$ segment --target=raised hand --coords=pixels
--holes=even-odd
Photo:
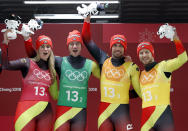
[[[125,57],[124,61],[127,62],[132,62],[132,60],[131,56],[125,56]]]
[[[90,15],[88,15],[84,20],[84,22],[90,23]]]
[[[36,31],[40,29],[42,29],[43,23],[44,22],[39,19],[30,19],[30,21],[26,24],[22,24],[22,26],[21,33],[20,33],[24,38],[24,40],[28,40],[30,37],[30,36],[34,34],[34,31]]]
[[[21,33],[22,37],[23,35],[24,40],[29,40],[27,39],[31,38],[29,37],[35,33],[30,29],[28,25],[24,24],[22,26]]]
[[[3,34],[4,39],[3,42],[3,43],[8,45],[8,44],[12,37],[11,38],[9,34],[13,33],[12,32],[12,30],[11,29],[7,29]]]

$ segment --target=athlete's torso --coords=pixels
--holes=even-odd
[[[68,63],[69,62],[71,65],[73,67],[76,69],[79,69],[83,67],[85,63],[86,60],[87,59],[81,56],[74,57],[70,55],[71,56],[67,56]],[[62,61],[63,61],[62,57],[56,56],[55,57],[55,69],[59,77],[61,76],[61,69]]]
[[[130,79],[130,75],[132,62],[127,62],[120,66],[116,67],[112,65],[111,58],[108,58],[104,63],[102,68],[101,77],[101,101],[104,102],[113,103],[124,104],[128,104],[129,102],[129,97]]]
[[[150,106],[162,105],[166,105],[170,104],[170,88],[171,76],[169,77],[166,76],[164,70],[164,62],[162,61],[154,66],[151,70],[147,71],[145,71],[145,70],[141,72],[140,80],[140,84],[142,95],[142,107],[144,108]]]
[[[31,60],[30,61],[30,65],[29,70],[25,78],[22,78],[23,88],[22,87],[22,92],[21,96],[20,101],[37,100],[44,101],[49,101],[49,95],[48,88],[50,87],[51,83],[51,78],[49,70],[43,70],[40,68],[39,68],[37,64]]]
[[[75,69],[69,62],[67,58],[68,57],[63,57],[61,69],[60,86],[60,92],[59,94],[58,105],[68,106],[75,107],[80,107],[85,108],[87,104],[87,95],[88,81],[91,74],[92,61],[88,59],[86,59],[84,64],[82,68],[78,69]]]

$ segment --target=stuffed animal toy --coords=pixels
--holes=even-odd
[[[91,4],[87,6],[88,5],[82,4],[80,8],[80,6],[77,7],[78,14],[82,15],[85,19],[88,15],[98,15],[100,11],[104,10],[108,5],[106,4],[101,4],[97,2],[92,2]]]
[[[18,31],[18,28],[21,23],[20,19],[19,21],[20,17],[19,16],[15,16],[14,14],[9,18],[11,19],[5,19],[5,21],[4,21],[6,25],[6,29],[2,29],[1,32],[6,32],[7,29],[10,29],[11,31],[12,32],[8,32],[7,35],[7,36],[9,40],[13,40],[17,38],[17,34],[20,34],[22,32]]]
[[[160,39],[164,38],[165,36],[168,40],[169,38],[172,42],[173,40],[173,39],[175,32],[175,27],[172,26],[167,23],[165,24],[160,26],[159,31],[158,29],[157,35],[159,35]]]
[[[38,19],[31,19],[27,24],[23,24],[22,26],[21,33],[23,37],[28,37],[31,35],[29,34],[34,34],[34,31],[36,31],[42,28],[43,24],[43,21],[42,21]]]

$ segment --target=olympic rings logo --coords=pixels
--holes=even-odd
[[[108,67],[105,69],[105,73],[108,78],[113,78],[118,79],[124,76],[125,72],[123,69],[119,69],[113,68],[115,69]]]
[[[66,70],[65,74],[68,79],[71,80],[83,81],[87,78],[88,74],[86,71],[81,72],[77,71]]]
[[[155,80],[157,72],[155,70],[151,71],[153,72],[147,73],[144,72],[141,76],[140,80],[142,84],[144,84],[151,83]]]
[[[34,69],[33,73],[37,78],[42,79],[44,78],[45,80],[50,81],[51,79],[50,74],[43,71],[37,70],[39,69]]]
[[[144,75],[143,77],[144,78],[140,80],[144,83],[147,81],[149,82],[155,77],[153,75],[149,74],[148,76]]]

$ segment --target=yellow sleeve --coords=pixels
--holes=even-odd
[[[92,75],[97,78],[100,79],[100,69],[98,64],[95,63],[97,62],[92,61]]]
[[[54,83],[50,86],[49,91],[50,94],[53,99],[53,100],[57,100],[59,95],[58,85],[57,82],[57,78]]]
[[[140,72],[138,66],[136,64],[132,64],[131,67],[131,79],[132,85],[134,89],[141,99],[141,92],[139,80]]]
[[[165,61],[165,65],[164,70],[166,72],[172,72],[178,69],[179,68],[188,61],[188,59],[186,51],[183,52],[183,53],[179,55],[175,58],[170,60]]]

